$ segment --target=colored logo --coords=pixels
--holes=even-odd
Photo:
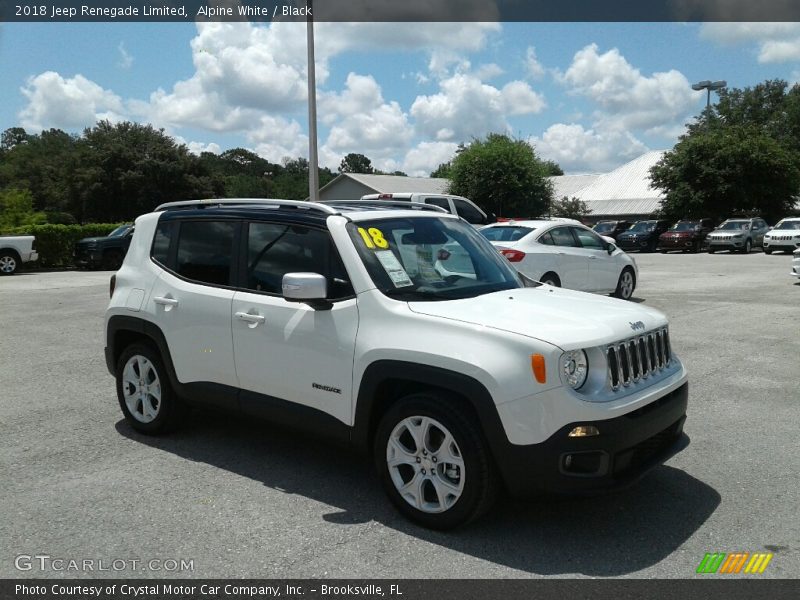
[[[706,553],[696,570],[697,573],[706,574],[711,574],[715,573],[724,574],[758,574],[763,573],[766,569],[773,556],[773,553],[761,553],[736,552],[732,553]]]

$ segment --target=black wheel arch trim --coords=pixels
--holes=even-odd
[[[352,432],[352,441],[356,448],[368,452],[371,448],[371,442],[376,424],[376,413],[380,411],[382,399],[377,396],[381,385],[392,380],[397,380],[403,383],[433,388],[457,394],[468,402],[476,414],[491,449],[509,443],[492,396],[484,385],[468,375],[438,367],[423,364],[394,360],[379,360],[370,364],[364,372],[358,391],[354,422]]]

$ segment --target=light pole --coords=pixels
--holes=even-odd
[[[308,99],[309,133],[309,200],[315,202],[319,200],[318,159],[317,142],[316,94],[315,75],[314,34],[312,8],[312,0],[308,0],[307,30],[308,76]]]
[[[696,91],[707,89],[707,108],[711,107],[710,106],[710,94],[712,90],[716,91],[723,88],[727,85],[726,81],[722,80],[720,81],[712,82],[708,80],[705,80],[692,85],[692,89]]]

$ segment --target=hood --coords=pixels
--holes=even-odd
[[[646,238],[651,236],[656,232],[651,231],[649,232],[628,232],[620,233],[617,237],[618,240],[622,238],[623,239],[637,239]]]
[[[660,237],[672,237],[676,236],[681,237],[688,237],[696,235],[697,231],[668,231],[661,234]]]
[[[666,325],[667,318],[657,310],[635,303],[587,293],[543,285],[536,288],[526,288],[501,291],[474,298],[432,302],[409,302],[409,308],[416,313],[453,320],[531,337],[560,347],[565,350],[590,347],[621,340]],[[631,325],[639,322],[644,323],[644,328],[634,330]]]
[[[106,238],[103,237],[89,237],[81,239],[76,243],[85,245],[98,243],[100,241]]]

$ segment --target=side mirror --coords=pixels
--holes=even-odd
[[[327,299],[327,279],[323,276],[317,273],[304,272],[286,273],[282,279],[282,294],[284,299],[290,302],[304,302],[309,304],[313,308],[317,310],[328,310],[333,306]]]
[[[497,218],[496,214],[492,212],[488,214],[485,220],[484,224],[489,225],[489,224],[493,224],[497,222]]]
[[[606,247],[607,252],[610,256],[617,248],[616,245],[612,243],[608,243]]]

